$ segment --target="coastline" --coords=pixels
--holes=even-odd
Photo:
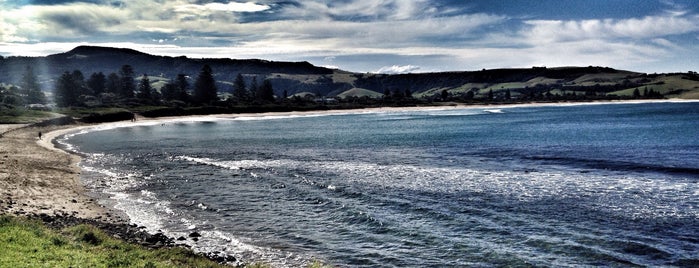
[[[541,107],[610,104],[632,104],[682,102],[699,102],[698,100],[642,100],[638,101],[609,101],[565,103],[537,103],[515,104],[396,107],[298,112],[255,113],[251,114],[224,114],[153,118],[141,118],[136,122],[125,121],[96,124],[76,124],[42,127],[27,125],[14,126],[0,135],[0,210],[0,214],[5,214],[38,218],[46,222],[55,222],[58,217],[60,222],[92,223],[102,229],[115,230],[114,234],[126,239],[131,242],[148,245],[142,240],[130,240],[134,235],[123,235],[130,228],[139,231],[137,226],[129,224],[129,219],[122,213],[100,205],[98,200],[90,196],[81,181],[80,176],[81,171],[78,165],[81,159],[78,155],[69,153],[56,147],[53,141],[63,135],[89,129],[105,129],[143,125],[149,125],[181,121],[210,121],[243,118],[314,116],[348,114],[465,109],[501,109],[521,107]],[[174,245],[172,238],[162,237],[161,246]],[[41,141],[37,138],[39,130],[43,133]]]
[[[629,104],[689,102],[699,102],[699,100],[667,99],[669,100],[636,100],[581,102],[476,105],[463,104],[442,106],[386,107],[340,110],[305,111],[299,112],[279,112],[240,114],[221,114],[147,118],[139,117],[136,122],[126,121],[92,124],[71,124],[60,126],[4,125],[0,134],[0,173],[0,214],[22,215],[27,214],[70,215],[79,218],[90,219],[113,223],[128,223],[129,219],[122,213],[100,205],[94,197],[89,196],[80,179],[81,171],[78,164],[81,160],[80,156],[56,147],[54,143],[55,139],[66,134],[78,132],[87,129],[105,129],[183,121],[209,121],[248,118],[277,117],[316,116],[350,114],[467,109],[497,109],[527,107],[546,107],[584,105]],[[42,139],[38,139],[38,132],[42,132]]]
[[[39,132],[48,134],[71,126],[50,126],[46,127],[27,125],[10,129],[3,133],[0,139],[0,165],[3,169],[0,173],[0,213],[14,215],[42,215],[69,216],[106,222],[123,223],[127,221],[116,213],[99,205],[96,200],[88,195],[79,178],[80,170],[78,166],[79,157],[58,149],[39,144],[50,144],[51,135],[43,135],[40,141],[38,137]]]

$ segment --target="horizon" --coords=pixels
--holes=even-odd
[[[699,9],[689,0],[634,1],[630,0],[600,1],[539,1],[534,4],[524,1],[411,1],[391,0],[378,2],[353,0],[326,3],[322,1],[197,1],[179,0],[160,3],[145,0],[127,1],[88,0],[24,1],[17,3],[0,0],[0,56],[46,56],[65,52],[82,45],[132,49],[157,56],[184,56],[191,58],[259,59],[273,61],[309,62],[313,65],[360,73],[420,73],[512,68],[588,66],[600,66],[645,73],[672,73],[696,71],[699,58]]]

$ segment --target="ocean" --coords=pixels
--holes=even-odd
[[[84,155],[82,179],[88,190],[103,204],[124,212],[132,222],[144,226],[151,232],[161,231],[172,237],[185,237],[194,250],[225,252],[245,261],[258,261],[278,267],[300,267],[316,260],[341,267],[461,267],[524,266],[563,267],[598,266],[699,266],[699,102],[476,107],[299,115],[225,118],[186,118],[177,120],[100,126],[61,137],[58,141],[69,149]],[[188,236],[195,231],[202,236],[196,242]]]

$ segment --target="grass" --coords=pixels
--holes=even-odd
[[[7,124],[19,124],[34,123],[42,121],[56,116],[56,114],[50,112],[33,110],[22,108],[20,107],[8,108],[2,107],[4,108],[0,108],[0,123]]]
[[[0,215],[0,267],[142,267],[146,268],[169,267],[229,267],[214,262],[189,250],[177,247],[173,248],[150,249],[134,244],[130,244],[110,236],[93,226],[89,225],[79,225],[58,230],[50,229],[38,221],[23,218],[4,215]],[[318,261],[314,261],[306,267],[313,268],[327,268],[332,267]],[[262,263],[254,263],[246,266],[253,268],[271,268],[272,266]]]
[[[116,113],[121,112],[128,111],[127,109],[114,107],[100,108],[80,108],[74,107],[72,108],[61,108],[56,111],[60,113],[68,116],[77,117],[83,117],[92,114],[100,114],[100,115]]]
[[[7,216],[0,216],[0,264],[5,267],[154,267],[225,267],[195,254],[188,250],[180,248],[156,249],[148,249],[139,245],[129,244],[111,237],[91,225],[80,225],[57,231],[49,229],[42,224],[32,220]]]

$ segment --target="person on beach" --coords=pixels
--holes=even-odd
[[[38,132],[38,137],[40,141],[42,138],[42,132]]]

